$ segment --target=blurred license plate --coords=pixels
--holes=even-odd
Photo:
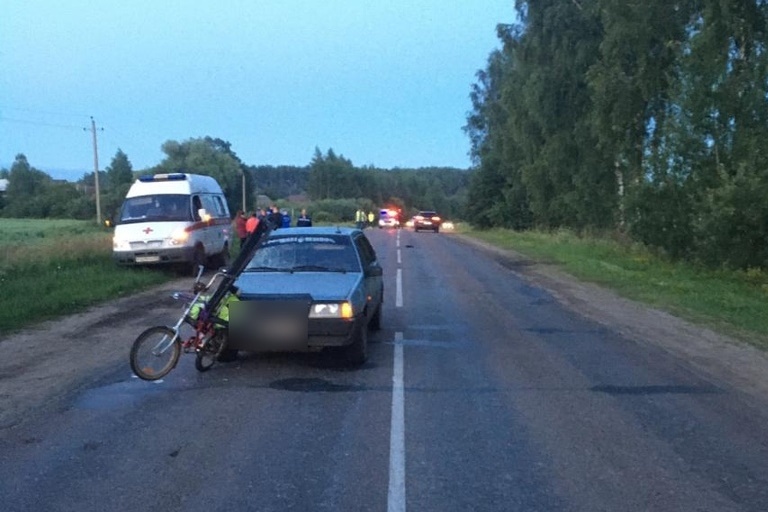
[[[147,263],[156,262],[160,261],[160,260],[159,256],[137,256],[135,259],[136,263]]]
[[[311,297],[304,296],[294,299],[250,299],[241,295],[241,300],[230,304],[230,348],[235,348],[243,350],[259,350],[266,349],[289,350],[306,348],[308,333],[308,316]]]

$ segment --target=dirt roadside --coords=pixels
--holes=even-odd
[[[152,325],[166,323],[169,316],[181,311],[181,304],[170,297],[171,291],[190,289],[192,278],[175,280],[141,293],[93,307],[79,314],[45,322],[6,337],[0,338],[0,431],[18,424],[35,411],[57,406],[63,398],[102,379],[122,364],[127,375],[131,375],[128,360],[131,343],[139,333]]]
[[[0,339],[0,431],[11,428],[40,410],[59,406],[63,399],[102,380],[118,368],[123,368],[129,378],[128,354],[133,339],[147,327],[165,322],[180,312],[181,305],[170,298],[170,291],[189,289],[192,278],[177,280],[138,294],[92,308],[80,314],[45,323]],[[477,249],[489,253],[500,263],[533,284],[547,289],[565,306],[639,343],[652,343],[689,364],[703,375],[764,402],[768,396],[768,354],[711,330],[697,326],[666,313],[620,297],[612,292],[570,277],[551,265],[539,264],[511,251],[502,250],[462,235],[451,235]]]

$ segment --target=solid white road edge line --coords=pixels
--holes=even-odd
[[[393,384],[391,422],[390,455],[388,499],[388,512],[405,512],[406,508],[405,477],[404,404],[403,352],[403,332],[396,332],[394,342]]]

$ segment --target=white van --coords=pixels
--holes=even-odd
[[[190,264],[194,268],[201,264],[220,266],[228,264],[231,233],[231,221],[225,197],[220,186],[213,177],[186,173],[172,173],[140,176],[129,190],[116,220],[113,244],[113,257],[117,263],[126,265],[179,263]]]

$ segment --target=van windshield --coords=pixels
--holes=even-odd
[[[152,195],[128,198],[123,202],[119,223],[123,224],[150,221],[192,221],[193,217],[189,195],[177,194],[164,194],[162,195]]]

